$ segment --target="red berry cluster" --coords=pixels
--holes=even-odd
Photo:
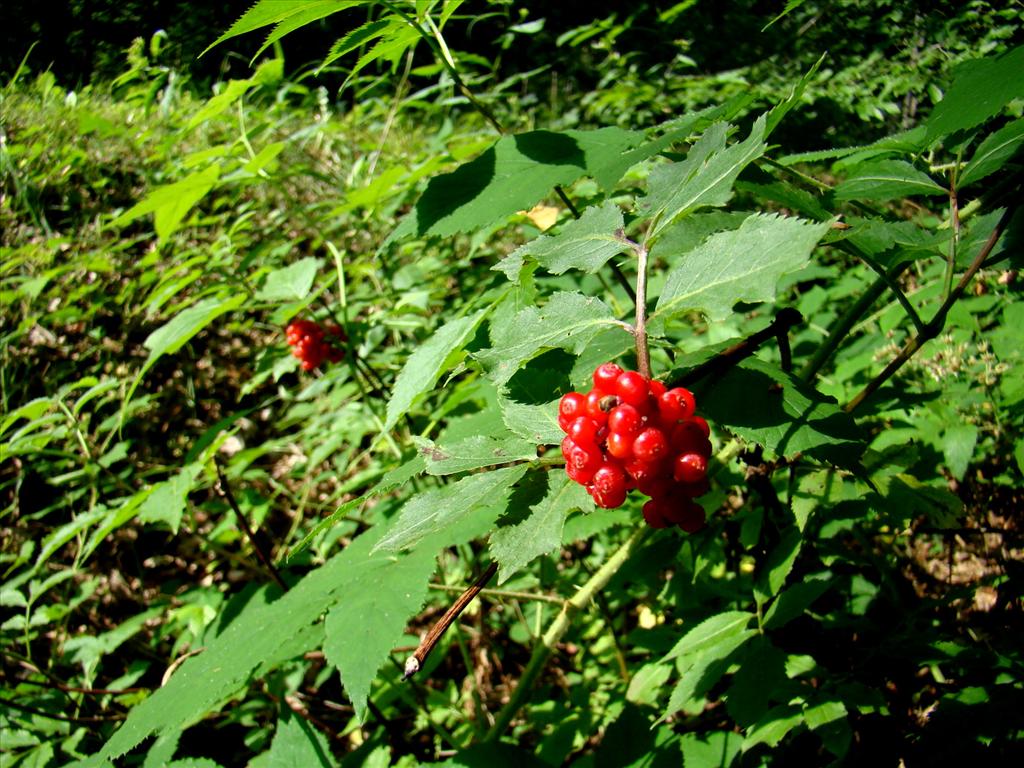
[[[680,387],[671,389],[634,371],[625,371],[614,363],[604,363],[593,374],[594,387],[589,393],[570,392],[560,400],[558,421],[566,436],[561,445],[569,477],[587,488],[599,507],[615,508],[623,503],[629,490],[635,488],[651,498],[643,507],[644,518],[651,527],[662,528],[673,524],[688,532],[699,530],[705,521],[704,509],[692,500],[710,490],[706,472],[711,450],[708,422],[695,414],[695,399],[690,391]]]
[[[310,371],[320,366],[324,361],[337,362],[341,360],[344,354],[342,347],[346,337],[342,329],[333,323],[322,327],[314,321],[299,319],[291,322],[286,329],[286,338],[289,345],[293,347],[292,354],[301,361],[302,370]]]

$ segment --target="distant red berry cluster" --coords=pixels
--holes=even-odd
[[[561,444],[568,477],[586,487],[598,506],[609,509],[620,506],[633,487],[651,498],[642,508],[646,522],[657,529],[676,524],[687,533],[699,530],[706,520],[703,508],[692,500],[710,490],[706,475],[711,446],[707,421],[695,413],[695,399],[690,391],[681,387],[667,390],[665,385],[633,371],[625,371],[613,362],[598,366],[593,375],[594,388],[588,393],[570,392],[560,400],[558,421],[566,436]]]
[[[309,371],[319,367],[324,361],[339,362],[344,356],[343,344],[347,339],[341,328],[333,324],[322,326],[313,320],[294,320],[287,326],[286,333],[287,342],[292,348],[292,354],[300,360],[303,370]]]

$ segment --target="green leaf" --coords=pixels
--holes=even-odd
[[[517,313],[511,322],[491,328],[492,347],[474,355],[487,369],[490,377],[498,386],[506,383],[522,365],[543,350],[553,348],[567,349],[577,354],[581,353],[598,332],[618,323],[609,307],[598,299],[577,293],[560,292],[553,295],[544,308],[528,307]]]
[[[754,214],[745,219],[738,229],[711,235],[699,246],[684,256],[668,275],[652,320],[664,321],[687,311],[701,310],[712,320],[723,320],[731,314],[733,306],[739,301],[754,302],[774,300],[776,286],[781,276],[806,265],[815,246],[829,228],[829,222],[814,223],[798,218],[784,217],[774,214]]]
[[[763,627],[768,630],[777,629],[803,614],[806,609],[832,586],[832,578],[830,572],[806,577],[780,594],[765,613]]]
[[[413,48],[422,38],[416,28],[408,24],[400,17],[394,16],[381,39],[368,51],[360,57],[350,71],[342,86],[344,88],[355,78],[358,73],[374,62],[383,59],[390,62],[394,68],[400,58],[408,49]],[[329,56],[318,72],[336,57]]]
[[[308,295],[313,285],[317,273],[321,265],[321,260],[313,257],[306,257],[286,267],[275,270],[267,275],[263,286],[257,295],[257,299],[269,301],[300,301]]]
[[[952,85],[926,121],[928,143],[955,132],[972,128],[1000,112],[1012,99],[1024,97],[1024,46],[1019,46],[1000,55],[965,62],[956,68]]]
[[[308,547],[316,537],[333,527],[341,520],[356,510],[369,500],[389,492],[405,484],[413,477],[424,471],[425,467],[425,462],[421,456],[417,457],[388,472],[377,484],[363,495],[342,504],[333,514],[319,522],[288,554],[289,562]]]
[[[764,446],[772,456],[791,456],[797,453],[813,452],[834,461],[853,462],[863,451],[862,434],[853,419],[830,399],[776,366],[756,359],[748,359],[711,384],[699,384],[694,386],[702,412],[711,422],[720,424],[741,437]]]
[[[729,731],[712,731],[707,733],[685,733],[680,740],[680,745],[683,756],[683,765],[687,768],[730,768],[741,750],[742,738],[739,734]]]
[[[805,705],[803,712],[804,719],[810,729],[814,730],[847,716],[846,706],[840,701],[823,701],[810,705]]]
[[[863,199],[881,201],[916,195],[948,195],[947,190],[936,182],[927,174],[919,170],[909,163],[902,160],[890,159],[865,163],[858,166],[853,174],[834,189],[835,200]]]
[[[655,706],[661,691],[672,674],[672,667],[664,664],[650,663],[643,666],[630,678],[628,687],[625,696],[627,701],[637,704]]]
[[[649,194],[639,203],[656,222],[648,236],[648,243],[653,242],[660,232],[680,217],[703,207],[725,205],[731,197],[733,184],[741,171],[751,162],[762,155],[767,146],[763,141],[765,130],[765,116],[761,115],[755,123],[747,140],[725,149],[727,123],[717,123],[709,128],[693,146],[684,161],[661,166],[652,171],[649,180]]]
[[[707,619],[688,631],[663,659],[671,660],[676,658],[699,655],[708,649],[714,647],[725,639],[742,634],[747,626],[754,617],[753,613],[742,611],[725,611]]]
[[[515,523],[501,526],[490,536],[490,554],[499,563],[498,584],[503,583],[536,558],[560,549],[564,522],[569,513],[588,506],[589,495],[584,487],[571,481],[562,471],[555,470],[545,473],[549,485],[546,495],[536,504],[530,507],[530,513]]]
[[[558,424],[557,417],[558,399],[549,403],[536,405],[519,402],[499,395],[498,404],[503,421],[510,431],[534,444],[558,445],[565,435]]]
[[[793,526],[786,531],[779,542],[768,557],[755,589],[756,596],[763,602],[777,594],[784,584],[801,549],[803,540],[800,530]]]
[[[623,226],[622,212],[614,202],[608,201],[601,206],[586,209],[578,220],[569,221],[556,235],[545,235],[523,245],[492,268],[505,273],[509,280],[517,281],[526,257],[531,257],[550,273],[561,274],[571,269],[577,269],[589,273],[597,272],[611,258],[622,252],[626,247],[619,234]]]
[[[409,618],[419,610],[425,601],[430,577],[435,570],[438,547],[425,546],[405,557],[395,558],[384,553],[366,559],[358,570],[349,574],[344,586],[344,592],[326,616],[324,651],[327,660],[336,667],[359,720],[364,721],[371,684],[404,631]]]
[[[125,399],[126,403],[130,401],[140,381],[161,356],[175,353],[197,334],[213,322],[216,318],[241,306],[246,299],[246,294],[239,292],[229,297],[214,296],[207,298],[184,310],[148,336],[144,342],[145,347],[150,353],[131,386]]]
[[[973,456],[978,437],[978,427],[968,424],[953,424],[945,430],[942,440],[942,449],[946,463],[952,475],[958,480],[962,481]]]
[[[1017,119],[987,137],[977,149],[958,180],[959,187],[965,187],[984,178],[1003,167],[1020,149],[1024,141],[1024,119]]]
[[[773,645],[765,636],[761,635],[751,641],[739,663],[739,667],[724,695],[727,711],[740,726],[750,726],[764,715],[772,702],[785,697],[779,696],[779,691],[785,690],[788,679],[785,672],[785,654]]]
[[[260,0],[244,14],[224,33],[202,52],[201,56],[224,41],[256,30],[267,26],[278,25],[289,22],[285,30],[279,34],[274,30],[254,58],[288,31],[293,31],[301,26],[347,8],[365,4],[366,0],[356,0],[348,3],[343,0]],[[296,19],[302,19],[301,24]]]
[[[432,389],[444,371],[451,368],[462,358],[464,348],[488,310],[482,310],[470,315],[452,320],[440,328],[410,356],[395,381],[391,397],[387,405],[384,431],[390,430],[412,405],[416,397]]]
[[[200,465],[192,464],[170,479],[154,486],[151,492],[140,505],[138,511],[139,520],[144,523],[161,522],[166,523],[175,535],[177,535],[182,515],[186,507],[188,496],[201,469]]]
[[[428,440],[421,440],[416,446],[425,459],[427,473],[433,475],[447,475],[490,466],[523,460],[532,460],[536,458],[536,444],[511,434],[499,435],[476,435],[451,443],[435,444]]]
[[[242,97],[254,84],[253,78],[243,80],[230,80],[222,90],[207,100],[203,107],[194,113],[186,126],[186,130],[190,130],[225,111]]]
[[[92,760],[91,765],[123,755],[150,736],[174,732],[197,720],[250,682],[250,676],[268,671],[322,643],[323,634],[318,625],[321,615],[335,608],[355,620],[363,618],[353,612],[367,590],[353,591],[350,584],[370,585],[369,591],[403,592],[402,610],[416,602],[416,595],[425,596],[429,577],[434,568],[434,552],[426,548],[410,557],[369,554],[384,527],[361,536],[320,567],[306,575],[285,594],[268,603],[265,592],[253,598],[238,617],[206,645],[203,652],[186,660],[167,682],[130,711],[127,719]],[[378,621],[372,618],[362,637],[359,656],[354,672],[348,669],[346,654],[342,654],[345,671],[355,681],[361,681],[367,668],[379,668],[401,635],[408,616],[397,619],[397,606],[389,606]],[[349,694],[359,712],[365,710],[365,701]]]
[[[739,625],[732,623],[713,636],[706,637],[701,643],[694,645],[701,650],[688,652],[681,657],[682,676],[672,692],[664,717],[683,709],[689,714],[699,714],[703,709],[703,698],[728,670],[731,657],[753,638],[758,636],[757,630],[741,628],[746,624]],[[751,615],[747,614],[748,622]]]
[[[744,752],[759,744],[764,744],[773,748],[794,728],[803,723],[803,713],[788,705],[782,705],[772,709],[754,726],[748,730],[742,746]]]
[[[503,509],[512,486],[525,474],[528,466],[524,464],[469,476],[455,483],[423,492],[413,498],[404,505],[396,521],[376,546],[374,551],[394,552],[413,547],[424,539],[445,530],[468,516],[491,521]]]
[[[164,243],[178,228],[185,215],[197,203],[213,188],[219,179],[220,169],[218,165],[212,165],[204,170],[196,172],[186,178],[174,183],[156,188],[140,202],[111,221],[111,226],[122,226],[146,214],[154,213],[155,227],[160,243]]]
[[[641,140],[642,135],[617,128],[610,127],[589,131],[536,131],[504,137],[478,157],[450,173],[435,177],[430,181],[415,207],[390,236],[385,245],[407,236],[439,235],[446,236],[492,226],[518,211],[530,209],[556,185],[569,185],[589,172],[611,154],[618,154]]]

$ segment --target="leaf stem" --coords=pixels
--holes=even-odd
[[[636,310],[634,328],[634,334],[639,373],[650,379],[651,373],[650,357],[646,329],[647,309],[646,305],[647,293],[647,274],[648,252],[646,245],[638,244],[633,247],[637,255],[637,276],[635,302]]]
[[[484,740],[490,742],[500,738],[533,691],[535,682],[561,639],[569,628],[574,614],[586,607],[596,594],[603,589],[625,563],[651,530],[645,526],[637,529],[615,553],[594,573],[572,598],[564,602],[562,609],[549,626],[534,649],[530,659],[508,701],[495,717],[495,721]]]
[[[949,193],[950,217],[951,235],[946,267],[943,294],[944,300],[948,298],[952,290],[960,231],[960,220],[958,198],[956,186],[955,169],[950,182]]]

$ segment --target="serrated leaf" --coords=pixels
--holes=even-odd
[[[286,18],[280,19],[251,58],[250,63],[256,60],[265,50],[288,34],[310,24],[346,9],[366,4],[366,0],[355,0],[348,2],[341,0],[320,0],[312,1],[307,0],[299,11],[291,14]]]
[[[503,422],[509,430],[519,436],[535,444],[556,445],[565,437],[557,421],[558,399],[546,404],[533,405],[519,402],[503,397],[499,397],[498,404]]]
[[[138,508],[139,521],[144,523],[161,522],[166,523],[177,536],[181,519],[187,503],[187,498],[202,467],[192,464],[170,479],[155,485],[150,493]]]
[[[834,189],[835,200],[863,199],[881,201],[916,195],[944,195],[948,194],[946,189],[937,183],[927,174],[905,161],[891,159],[866,163],[857,166],[854,173]]]
[[[756,359],[750,359],[733,368],[711,385],[701,383],[693,387],[702,411],[711,422],[720,424],[741,437],[764,446],[772,456],[791,456],[797,453],[818,453],[833,461],[853,462],[864,450],[862,435],[854,420],[830,399],[776,366]]]
[[[130,401],[140,381],[160,357],[176,352],[220,316],[237,308],[243,304],[247,297],[245,293],[240,292],[228,297],[214,296],[202,300],[184,310],[148,336],[144,342],[144,346],[150,353],[129,389],[125,401]]]
[[[973,456],[978,437],[978,427],[968,424],[953,424],[946,429],[942,438],[942,450],[947,465],[952,475],[958,480],[962,481]]]
[[[836,720],[847,717],[847,709],[841,701],[824,701],[805,706],[803,712],[804,719],[810,729],[815,730]]]
[[[311,768],[318,766],[325,768],[335,765],[328,743],[324,735],[290,710],[286,710],[287,716],[279,720],[273,738],[266,763],[268,768]]]
[[[536,447],[535,443],[511,434],[501,436],[487,435],[476,435],[451,443],[435,444],[428,440],[424,440],[417,446],[426,463],[426,473],[433,475],[447,475],[500,464],[523,460],[532,460],[536,458]]]
[[[804,540],[799,530],[794,526],[789,528],[767,558],[762,572],[755,587],[755,594],[762,603],[777,594],[784,584],[802,547]]]
[[[649,194],[639,203],[656,222],[648,237],[648,243],[654,242],[660,232],[680,217],[703,207],[725,205],[732,196],[732,186],[740,172],[751,162],[762,155],[767,146],[763,141],[766,117],[762,115],[757,119],[746,141],[725,149],[725,143],[728,126],[724,123],[717,123],[709,128],[693,146],[684,161],[658,167],[649,176]]]
[[[589,496],[584,487],[569,480],[564,472],[555,470],[547,473],[549,485],[547,493],[541,501],[530,508],[530,514],[516,524],[500,527],[490,536],[490,554],[499,563],[498,584],[502,584],[518,571],[538,557],[560,549],[564,522],[569,512],[586,507]]]
[[[745,219],[738,229],[711,235],[699,246],[684,256],[668,275],[653,317],[661,322],[686,311],[701,310],[712,320],[726,319],[738,301],[754,302],[774,300],[776,286],[780,277],[805,265],[817,243],[829,228],[829,222],[813,223],[802,219],[775,215],[755,214]]]
[[[685,733],[680,740],[680,745],[683,756],[683,765],[687,768],[730,768],[741,750],[742,738],[739,734],[729,731],[713,731],[708,733]]]
[[[467,517],[473,516],[485,520],[492,520],[503,509],[512,486],[525,474],[528,466],[524,464],[469,476],[452,484],[420,493],[404,505],[394,524],[390,526],[388,532],[375,546],[374,551],[394,552],[412,547],[424,539],[440,532]]]
[[[178,228],[185,215],[216,185],[220,174],[220,166],[212,165],[201,171],[198,171],[177,182],[159,187],[150,192],[144,199],[112,221],[111,226],[121,226],[149,213],[154,213],[154,223],[160,244],[164,243]]]
[[[432,389],[444,371],[452,367],[461,358],[463,346],[467,343],[488,310],[480,310],[474,314],[452,320],[440,328],[410,356],[396,379],[386,410],[384,431],[391,429],[400,417],[406,413],[418,396]]]
[[[727,611],[712,616],[691,629],[678,641],[670,652],[664,657],[665,661],[682,657],[698,655],[704,651],[713,647],[724,639],[741,634],[754,617],[751,613],[743,611]]]
[[[273,602],[254,601],[214,639],[207,643],[203,652],[186,660],[167,682],[130,711],[128,717],[92,760],[98,762],[119,757],[151,735],[170,733],[195,721],[247,684],[255,670],[267,671],[315,646],[323,635],[305,630],[318,622],[322,614],[353,596],[348,586],[372,573],[375,589],[392,581],[404,584],[406,591],[422,589],[425,594],[427,580],[433,569],[433,553],[426,550],[419,555],[421,586],[414,585],[410,569],[402,565],[406,558],[383,555],[372,557],[370,551],[380,533],[373,530],[356,540],[322,566],[306,575],[286,593]],[[395,636],[377,638],[365,648],[360,664],[368,666],[381,664],[401,634],[401,628]],[[362,711],[365,701],[353,702]]]
[[[359,58],[350,71],[344,82],[343,87],[347,86],[361,71],[374,62],[382,59],[388,61],[394,66],[402,55],[409,49],[414,47],[422,39],[416,28],[397,18],[386,30],[384,34],[372,48]]]
[[[1024,97],[1024,46],[1019,46],[1002,54],[962,63],[955,69],[953,83],[926,121],[927,139],[930,143],[945,135],[972,128],[1000,112],[1012,99]]]
[[[366,704],[371,684],[397,641],[402,635],[410,617],[420,610],[426,598],[429,577],[435,571],[438,547],[423,546],[405,557],[398,558],[382,553],[365,559],[361,568],[348,574],[343,593],[328,613],[325,623],[325,640],[323,650],[328,661],[337,667],[343,684],[360,721],[365,720]]]
[[[301,301],[309,294],[322,261],[314,257],[306,257],[286,267],[275,270],[267,275],[263,286],[257,295],[257,299],[269,301]]]
[[[346,8],[364,4],[366,0],[357,0],[353,2],[344,2],[344,0],[318,0],[314,2],[307,0],[260,0],[237,20],[227,30],[202,52],[201,56],[224,41],[269,26],[281,24],[296,16],[306,19],[303,23],[308,23]],[[269,37],[263,47],[257,52],[257,56],[271,43],[283,36],[283,32],[273,39]],[[303,25],[292,22],[287,31],[292,31]],[[321,10],[328,11],[320,16],[309,15]]]
[[[959,187],[964,187],[980,180],[1000,169],[1018,153],[1024,141],[1024,119],[1017,119],[987,137],[977,149],[958,180]]]
[[[751,642],[739,664],[739,669],[734,676],[724,695],[727,711],[740,726],[752,725],[767,711],[771,702],[780,698],[776,693],[788,682],[785,672],[785,654],[777,648],[762,635]]]
[[[506,383],[523,364],[545,349],[560,348],[579,354],[600,330],[618,324],[608,305],[598,299],[577,293],[560,292],[553,295],[543,308],[528,307],[517,313],[511,322],[491,328],[492,347],[474,355],[488,370],[489,377],[498,385]]]
[[[632,703],[651,706],[655,705],[662,689],[668,681],[672,673],[672,667],[664,664],[650,663],[640,668],[630,679],[626,694],[626,700]]]
[[[794,728],[803,723],[803,713],[787,705],[783,705],[773,708],[756,725],[749,729],[742,746],[744,752],[759,744],[765,744],[770,747],[774,747]]]
[[[713,643],[709,640],[696,655],[688,654],[682,658],[687,662],[682,669],[682,676],[673,690],[663,717],[670,715],[682,709],[689,714],[699,714],[703,709],[702,699],[727,671],[731,657],[753,638],[759,635],[756,630],[742,630],[720,635]]]
[[[370,499],[385,494],[403,485],[413,477],[424,471],[425,467],[425,462],[422,457],[417,457],[388,472],[376,485],[363,495],[342,504],[333,514],[319,522],[288,554],[288,559],[291,560],[307,548],[317,536],[335,525],[350,513],[356,510]]]
[[[190,131],[197,126],[222,113],[242,97],[255,84],[252,79],[239,80],[233,79],[218,93],[209,98],[201,108],[193,114],[186,126],[186,130]]]
[[[552,274],[561,274],[571,269],[576,269],[589,273],[597,272],[607,261],[625,249],[624,241],[616,234],[623,226],[622,212],[614,202],[608,201],[600,207],[596,206],[586,209],[578,220],[569,221],[557,234],[541,236],[523,245],[492,268],[505,273],[509,280],[518,281],[520,271],[526,258],[533,258],[539,265]]]
[[[804,613],[806,609],[832,586],[831,574],[826,573],[806,577],[780,594],[771,605],[765,614],[763,625],[766,630],[778,629]]]
[[[492,226],[518,211],[528,210],[557,185],[568,185],[588,173],[610,154],[618,154],[642,139],[642,135],[617,128],[610,127],[589,131],[536,131],[504,137],[478,157],[450,173],[435,177],[430,181],[415,207],[390,236],[385,245],[407,236],[439,235],[446,236]]]

